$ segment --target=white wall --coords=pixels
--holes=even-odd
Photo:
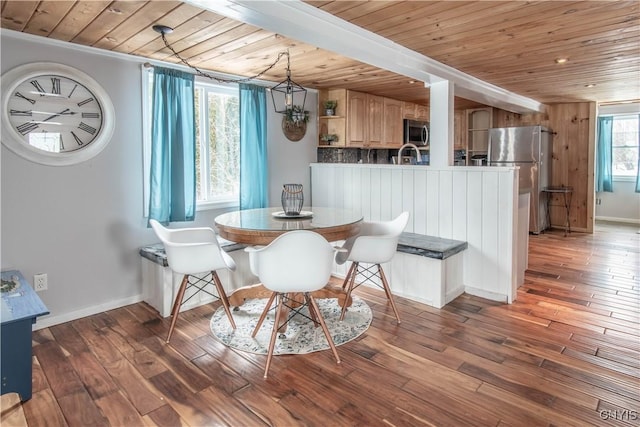
[[[311,197],[311,189],[309,163],[316,161],[318,136],[317,127],[317,91],[308,91],[304,108],[310,112],[310,118],[307,124],[307,132],[301,140],[296,142],[289,141],[283,134],[281,126],[282,115],[274,112],[273,108],[269,108],[268,125],[268,156],[269,178],[269,206],[281,206],[281,196],[283,183],[298,183],[303,184],[303,193],[305,200],[305,205],[310,205]],[[268,98],[268,106],[273,105]]]
[[[640,224],[640,193],[635,193],[635,181],[613,181],[613,192],[602,192],[596,193],[596,201],[600,199],[600,204],[596,204],[595,214],[597,219]]]
[[[2,146],[0,153],[1,227],[1,252],[0,266],[4,269],[19,269],[30,282],[34,273],[48,273],[49,289],[39,294],[52,314],[39,319],[38,327],[58,323],[141,300],[141,264],[137,248],[158,241],[143,217],[142,127],[140,65],[144,59],[119,55],[104,55],[95,50],[33,36],[1,30],[1,73],[22,64],[43,61],[58,62],[78,68],[96,79],[109,93],[117,113],[114,136],[102,153],[87,162],[67,167],[53,167],[36,164],[23,159]],[[268,109],[269,155],[271,199],[279,203],[280,187],[283,181],[309,183],[309,163],[315,160],[315,138],[307,136],[303,142],[289,143],[279,130],[281,116]],[[197,212],[196,225],[212,226],[214,217],[221,211]],[[313,116],[309,123],[308,135],[316,135]],[[308,105],[316,105],[315,93],[309,93]],[[182,223],[176,226],[193,225]]]
[[[596,193],[596,201],[595,218],[599,219],[640,224],[640,193],[635,193],[635,181],[619,181],[614,178],[613,187],[614,192],[604,192]],[[622,104],[598,106],[598,115],[621,115],[640,114],[640,103],[630,103],[626,104]],[[599,198],[600,204],[597,203]]]

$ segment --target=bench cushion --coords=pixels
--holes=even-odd
[[[454,240],[431,236],[407,232],[403,232],[400,236],[397,251],[405,253],[427,257],[442,260],[446,259],[468,248],[468,243],[463,241]]]

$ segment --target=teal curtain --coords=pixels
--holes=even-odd
[[[596,192],[613,192],[612,165],[612,140],[613,116],[602,116],[598,118],[597,135],[597,153],[596,176]]]
[[[152,133],[150,179],[149,219],[155,219],[164,224],[174,221],[194,221],[196,204],[195,131],[194,75],[187,73],[155,66],[154,73],[152,119]]]
[[[240,95],[239,99],[240,117],[240,209],[262,208],[267,206],[268,185],[267,181],[266,112],[266,92],[264,87],[248,84],[239,84]]]

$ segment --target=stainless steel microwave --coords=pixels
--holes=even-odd
[[[429,122],[425,121],[418,121],[414,120],[404,119],[404,143],[410,143],[414,144],[418,146],[423,146],[428,145],[429,141]]]

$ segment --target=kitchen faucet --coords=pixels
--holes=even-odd
[[[407,144],[402,145],[398,151],[397,157],[398,161],[398,164],[402,164],[401,160],[401,156],[402,152],[405,148],[412,148],[415,150],[416,154],[416,164],[420,163],[421,158],[420,151],[418,147],[414,144],[410,143],[405,143]]]

